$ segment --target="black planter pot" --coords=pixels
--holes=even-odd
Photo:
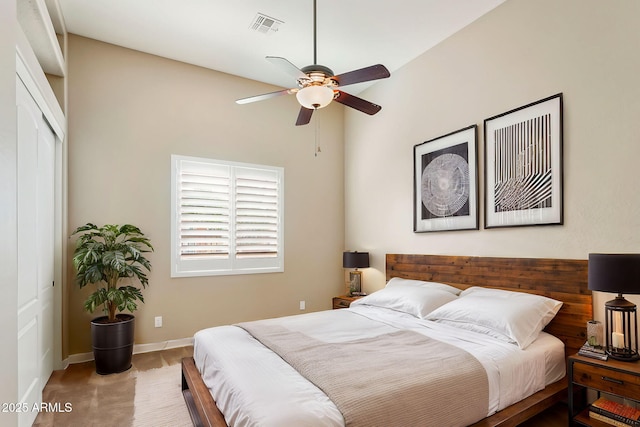
[[[126,314],[120,314],[116,317],[121,321],[114,323],[105,323],[106,316],[100,317],[91,321],[92,344],[96,368],[96,373],[103,375],[122,372],[128,370],[131,366],[133,349],[135,316]]]

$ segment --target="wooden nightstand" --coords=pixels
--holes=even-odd
[[[361,298],[361,296],[356,296],[342,295],[344,296],[333,297],[333,309],[348,308],[352,302],[359,298]]]
[[[607,427],[608,424],[589,417],[588,407],[583,397],[582,402],[576,402],[576,390],[582,388],[594,390],[599,396],[601,392],[640,402],[640,362],[627,362],[611,359],[603,361],[578,355],[568,357],[568,367],[569,381],[568,388],[570,425],[581,425],[595,427]]]

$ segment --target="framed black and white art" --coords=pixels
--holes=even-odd
[[[485,228],[553,224],[563,224],[563,170],[562,147],[563,126],[562,119],[562,93],[547,98],[484,120],[485,160]]]
[[[478,214],[477,130],[477,126],[473,125],[414,146],[414,232],[425,232],[473,229],[479,229]]]

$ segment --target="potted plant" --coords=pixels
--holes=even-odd
[[[76,282],[81,289],[90,284],[96,284],[96,290],[87,298],[83,308],[92,314],[97,308],[103,309],[104,315],[92,320],[91,325],[92,341],[96,371],[99,375],[126,371],[131,367],[134,333],[134,316],[121,311],[134,312],[138,307],[138,302],[144,303],[142,291],[148,284],[148,279],[144,271],[151,271],[151,264],[143,254],[154,250],[151,244],[138,227],[129,224],[121,225],[105,225],[101,227],[89,223],[76,229],[71,235],[79,235],[73,257],[73,263],[77,273]]]

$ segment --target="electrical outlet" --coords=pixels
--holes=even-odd
[[[304,300],[301,300],[299,303],[299,309],[301,310],[305,310],[306,306],[306,304]]]
[[[158,328],[162,327],[163,323],[163,321],[162,316],[156,316],[155,319],[155,327]]]

